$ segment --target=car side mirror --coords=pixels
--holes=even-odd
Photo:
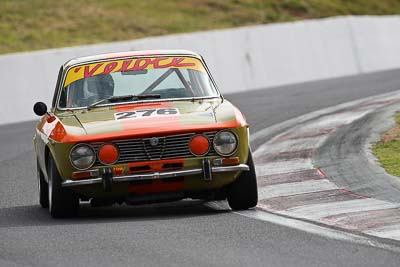
[[[36,102],[33,108],[35,114],[39,116],[42,116],[46,114],[47,112],[47,107],[45,103],[41,102],[37,102],[37,104]]]

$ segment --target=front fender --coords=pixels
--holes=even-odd
[[[73,146],[72,144],[66,143],[61,143],[50,140],[47,146],[49,151],[49,155],[51,155],[54,160],[55,164],[60,175],[63,180],[68,179],[71,173],[75,170],[72,166],[70,162],[69,153],[70,155],[70,150]]]

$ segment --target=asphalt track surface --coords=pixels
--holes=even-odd
[[[35,164],[32,142],[34,122],[0,126],[0,266],[196,266],[398,266],[400,261],[400,253],[389,250],[324,237],[268,222],[246,217],[226,210],[217,210],[199,203],[181,202],[168,204],[137,207],[126,206],[107,208],[91,208],[84,206],[81,210],[79,217],[71,219],[51,219],[46,210],[40,208],[37,202]],[[317,110],[342,103],[400,89],[400,70],[327,80],[253,91],[225,96],[243,111],[254,132],[283,121]],[[251,144],[254,148],[266,140],[257,140]]]

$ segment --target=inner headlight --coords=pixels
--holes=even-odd
[[[235,134],[230,131],[225,130],[218,132],[215,136],[213,141],[213,145],[216,152],[220,155],[225,156],[229,156],[233,154],[236,150],[238,146],[238,142]]]
[[[96,158],[96,155],[94,149],[90,146],[86,144],[79,144],[75,146],[71,149],[70,155],[70,159],[72,164],[76,169],[83,170],[87,169],[91,167],[92,167],[95,162]]]

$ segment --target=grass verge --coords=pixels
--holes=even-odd
[[[59,0],[55,1],[45,0],[0,0],[0,54],[13,52],[105,42],[127,40],[150,36],[215,29],[257,24],[344,15],[375,15],[400,14],[400,0],[395,0],[249,0],[170,0],[166,1],[156,0],[135,1],[129,0],[109,0],[105,1],[89,0]]]
[[[396,117],[397,125],[392,129],[383,134],[380,142],[376,143],[373,147],[373,152],[379,160],[381,164],[389,174],[396,176],[400,176],[400,113]]]

